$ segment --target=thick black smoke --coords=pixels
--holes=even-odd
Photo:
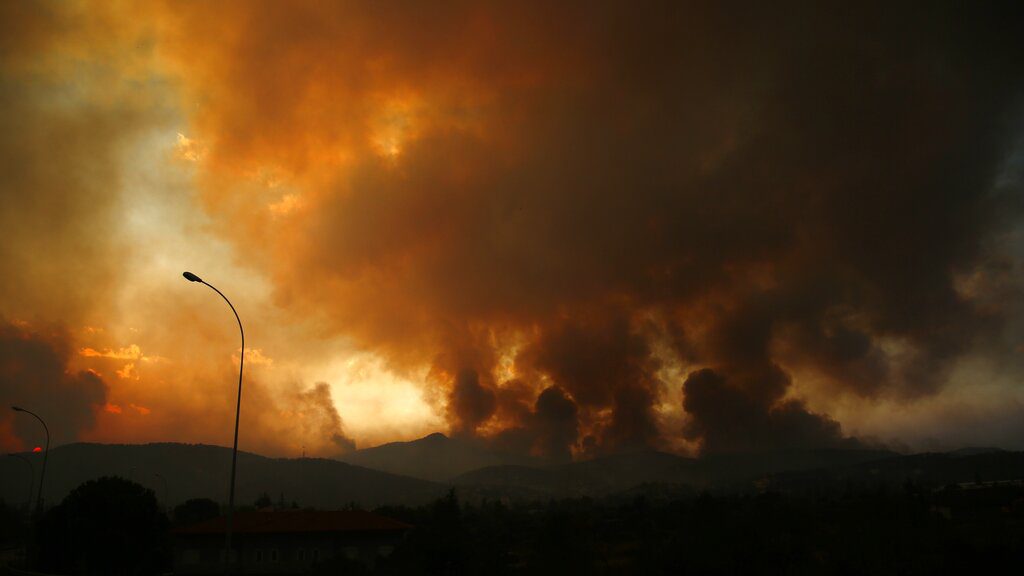
[[[858,441],[843,438],[839,424],[826,416],[812,413],[799,401],[757,397],[761,390],[757,387],[762,384],[765,388],[784,390],[789,383],[785,373],[773,366],[746,390],[710,369],[704,369],[690,373],[684,384],[684,407],[691,417],[684,432],[688,437],[701,440],[703,449],[710,452],[733,452],[830,447],[858,447]],[[747,392],[752,388],[755,394]]]
[[[571,449],[579,440],[578,406],[562,389],[555,387],[550,387],[540,392],[533,407],[521,411],[516,418],[518,425],[507,428],[489,440],[497,447],[512,453],[527,454],[551,462],[566,462],[571,460],[573,456]]]
[[[335,457],[352,452],[356,447],[355,442],[345,434],[341,417],[334,403],[329,385],[324,382],[318,382],[312,388],[298,393],[296,397],[295,410],[308,424],[310,437],[328,439],[333,447],[328,456]]]
[[[1024,13],[1020,2],[863,3],[613,3],[550,6],[549,2],[480,5],[455,2],[407,12],[376,7],[315,11],[300,7],[271,19],[245,19],[250,45],[189,45],[216,69],[202,78],[222,78],[233,88],[219,93],[266,95],[257,103],[215,102],[208,112],[213,157],[255,167],[279,162],[305,174],[325,140],[351,150],[354,160],[336,175],[331,167],[288,221],[257,226],[285,306],[319,306],[353,337],[400,367],[433,361],[453,431],[509,441],[556,456],[665,445],[665,435],[684,435],[711,451],[845,444],[838,423],[790,399],[795,374],[806,375],[829,393],[910,401],[940,390],[953,363],[999,335],[1004,318],[987,304],[987,286],[962,282],[990,261],[992,241],[1020,221],[1019,180],[1000,183],[1015,142],[1021,139],[1024,37],[1016,29]],[[341,131],[337,121],[377,109],[380,94],[416,94],[409,114],[385,110],[411,126],[394,157],[383,158],[370,143],[379,137],[372,121]],[[684,387],[685,430],[665,428],[657,413],[663,393]],[[559,400],[557,431],[543,429],[548,402],[505,391],[507,381]],[[334,109],[307,109],[326,84],[346,92]],[[240,125],[272,133],[274,146],[238,141]],[[281,43],[281,50],[246,52],[264,41]],[[215,212],[228,205],[221,190],[211,193]],[[684,383],[664,380],[673,370],[691,373]],[[283,70],[292,79],[286,92],[274,89]],[[183,30],[202,29],[202,18],[186,19]],[[285,38],[282,19],[304,33]],[[508,355],[514,354],[514,374],[502,375]],[[342,50],[332,48],[339,37],[355,39]]]
[[[96,412],[105,405],[108,386],[98,374],[90,371],[70,372],[68,366],[71,350],[68,335],[60,331],[43,333],[0,319],[0,395],[5,403],[24,408],[37,414],[46,421],[51,435],[51,445],[74,440],[94,425]],[[9,427],[24,447],[41,446],[45,440],[45,435],[39,423],[29,415],[16,413],[5,407],[0,413],[0,432]]]
[[[470,369],[462,369],[457,376],[449,400],[449,414],[453,423],[453,431],[457,434],[473,434],[478,426],[492,415],[496,408],[495,394],[491,389],[481,386],[477,371]]]

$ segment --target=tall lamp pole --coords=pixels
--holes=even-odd
[[[27,510],[31,510],[33,486],[34,482],[34,467],[29,459],[17,453],[9,453],[8,456],[16,458],[24,462],[28,465],[30,473],[29,480],[29,484],[27,504]]]
[[[231,554],[232,518],[233,514],[236,470],[240,406],[242,389],[242,377],[244,362],[244,348],[245,340],[243,327],[236,310],[228,298],[214,286],[204,281],[196,275],[187,271],[183,273],[183,277],[191,282],[196,282],[206,285],[220,295],[229,306],[236,317],[241,335],[241,349],[238,387],[236,405],[236,416],[235,420],[229,495],[229,502],[226,522],[225,574],[231,575]]]
[[[41,417],[33,412],[17,406],[12,406],[12,410],[29,414],[37,419],[42,425],[46,434],[46,443],[44,453],[43,465],[41,472],[36,505],[36,514],[39,515],[42,513],[43,491],[46,467],[48,456],[48,452],[50,440],[50,436],[47,425]]]

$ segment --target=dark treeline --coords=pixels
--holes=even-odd
[[[968,486],[931,490],[909,483],[901,487],[848,491],[827,496],[796,496],[777,493],[717,495],[706,493],[674,500],[654,499],[644,496],[605,500],[577,499],[510,505],[495,501],[461,503],[455,492],[422,507],[381,507],[374,511],[416,526],[388,558],[380,558],[373,570],[347,561],[327,561],[314,570],[315,574],[578,574],[872,574],[945,574],[990,573],[999,567],[1024,565],[1024,487],[1013,485]],[[47,568],[65,574],[158,574],[170,571],[171,527],[185,525],[215,516],[221,511],[213,500],[193,500],[178,506],[168,519],[157,507],[152,492],[126,480],[106,478],[84,484],[59,505],[49,510],[38,526]],[[21,513],[0,502],[0,533],[8,542],[25,536],[27,523]],[[268,496],[254,504],[268,505]],[[276,504],[287,502],[282,494]]]
[[[577,499],[514,507],[493,503],[459,507],[454,495],[423,508],[385,508],[378,511],[418,526],[404,545],[375,569],[380,574],[915,574],[978,573],[986,568],[1024,563],[1024,489],[1016,486],[966,490],[953,487],[935,492],[908,485],[901,489],[842,494],[825,498],[792,497],[779,494],[716,496],[705,494],[683,500],[653,503],[642,497],[623,502]]]

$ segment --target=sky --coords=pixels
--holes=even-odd
[[[339,457],[354,449],[441,432],[503,450],[560,462],[643,448],[686,454],[793,449],[881,447],[910,452],[987,445],[1024,449],[1024,212],[1024,40],[1012,24],[1024,16],[1019,2],[933,3],[926,8],[885,3],[549,2],[40,2],[0,4],[0,398],[43,415],[57,445],[74,441],[230,443],[241,342],[231,311],[213,291],[180,277],[189,269],[229,296],[247,331],[239,448],[270,455]],[[0,449],[28,450],[44,441],[36,421],[5,410],[0,415]]]

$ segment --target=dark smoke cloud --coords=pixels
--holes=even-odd
[[[572,448],[577,445],[579,437],[578,408],[575,402],[559,387],[548,387],[537,396],[534,406],[520,413],[515,420],[519,425],[506,428],[490,439],[497,448],[513,453],[528,454],[549,462],[566,462],[572,459]]]
[[[448,406],[453,429],[456,434],[473,434],[479,425],[489,418],[494,413],[496,406],[495,393],[490,389],[480,385],[478,372],[471,369],[462,369],[456,378],[450,394]]]
[[[684,384],[687,437],[700,440],[706,451],[843,445],[839,424],[788,398],[796,373],[814,376],[835,393],[910,401],[940,390],[954,361],[977,352],[977,341],[998,332],[1004,318],[980,308],[955,280],[986,262],[988,241],[1019,221],[1019,196],[994,189],[1020,127],[1023,80],[1020,3],[854,4],[681,3],[570,5],[451,2],[421,10],[295,5],[246,18],[181,10],[179,26],[204,104],[195,123],[210,144],[208,207],[221,222],[248,222],[231,237],[261,250],[281,304],[297,312],[325,311],[336,326],[401,369],[432,363],[453,430],[507,440],[556,456],[661,445],[664,439],[654,409],[668,383],[661,381],[665,366],[697,368]],[[223,185],[230,175],[277,165],[302,189],[303,205],[283,220],[255,212],[246,190]],[[556,412],[559,432],[539,434],[541,405],[506,392],[499,359],[514,348],[516,379],[534,391],[562,389]],[[385,102],[408,96],[407,130],[394,159],[380,156],[376,119],[397,114]],[[210,26],[239,21],[244,42],[219,44]],[[330,145],[348,152],[344,168],[319,162]]]
[[[583,439],[588,445],[596,442],[608,450],[653,446],[657,444],[658,432],[650,406],[657,397],[657,386],[661,383],[656,374],[658,363],[652,356],[648,341],[629,325],[628,313],[603,310],[595,315],[577,314],[571,319],[562,319],[543,331],[527,350],[517,357],[518,366],[528,372],[543,373],[564,389],[584,411],[585,418],[593,421],[589,429],[589,439]],[[611,406],[612,418],[600,418],[598,413]]]
[[[71,372],[67,365],[72,352],[67,334],[59,330],[43,333],[0,319],[0,395],[6,404],[23,407],[37,414],[46,421],[51,435],[51,445],[76,440],[81,433],[89,430],[95,423],[96,411],[105,406],[108,386],[98,374],[90,371]],[[36,420],[28,415],[16,414],[5,406],[0,413],[0,431],[10,429],[21,447],[41,446],[45,441],[45,434]],[[0,441],[11,449],[17,448],[10,439],[0,437]]]
[[[324,382],[318,382],[310,389],[297,393],[294,412],[302,419],[310,437],[314,439],[329,439],[333,449],[327,456],[336,457],[356,450],[356,443],[344,433],[342,419],[332,399],[330,386]]]
[[[570,448],[575,445],[578,437],[577,406],[562,390],[556,387],[550,387],[541,392],[537,399],[531,428],[536,431],[537,438],[534,442],[533,450],[537,455],[556,461],[569,461],[572,455]]]
[[[686,437],[702,441],[702,449],[711,452],[731,452],[830,447],[859,447],[858,441],[843,437],[838,423],[826,416],[812,413],[800,401],[774,398],[770,403],[756,397],[711,369],[703,369],[690,373],[684,384],[684,408],[692,416],[685,429]],[[788,376],[776,367],[761,375],[765,388],[779,388],[780,384],[788,387]],[[747,382],[747,387],[758,391],[758,382]]]

